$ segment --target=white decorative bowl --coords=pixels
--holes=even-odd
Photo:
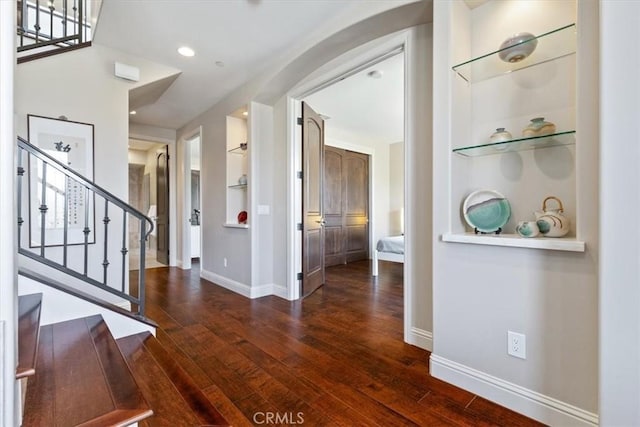
[[[501,60],[512,63],[521,61],[527,57],[536,49],[538,41],[533,34],[526,32],[518,33],[507,39],[500,45],[500,49],[498,53]]]

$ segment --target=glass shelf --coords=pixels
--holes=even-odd
[[[228,188],[233,189],[245,189],[247,188],[247,184],[236,184],[234,185],[229,185]]]
[[[499,58],[498,53],[513,47],[507,47],[453,66],[452,69],[462,78],[471,83],[477,82],[501,75],[547,62],[576,53],[576,24],[570,24],[528,40],[522,43],[530,43],[535,40],[539,41],[537,47],[530,56],[521,61],[513,63],[505,62]]]
[[[243,149],[239,146],[228,150],[228,153],[232,154],[245,155],[247,152],[247,148]]]
[[[454,153],[468,157],[474,157],[518,151],[522,151],[543,148],[571,145],[575,144],[575,130],[533,137],[522,138],[506,141],[456,148],[452,150]]]

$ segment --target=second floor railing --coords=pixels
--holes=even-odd
[[[145,300],[145,244],[153,228],[153,221],[130,205],[75,171],[48,153],[18,137],[17,164],[17,208],[19,253],[73,277],[83,284],[89,285],[116,296],[116,300],[129,302],[135,314],[144,316]],[[138,271],[136,283],[129,283],[129,266],[132,262]],[[134,234],[139,241],[131,242],[129,226],[132,222],[140,232]]]
[[[88,18],[90,3],[86,0],[17,0],[17,47],[19,62],[36,53],[38,57],[53,53],[62,48],[73,48],[83,46],[90,42],[92,37],[92,28]]]

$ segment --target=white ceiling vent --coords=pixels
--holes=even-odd
[[[115,62],[115,76],[121,78],[132,81],[138,82],[140,78],[140,72],[139,68],[117,62]]]

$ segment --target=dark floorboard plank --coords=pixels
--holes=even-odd
[[[257,425],[256,414],[295,414],[298,410],[305,419],[305,425],[358,426],[491,426],[500,418],[524,425],[539,425],[533,421],[491,403],[478,402],[475,395],[429,376],[429,352],[403,342],[403,264],[382,262],[378,278],[372,278],[370,262],[364,261],[328,268],[325,286],[303,301],[292,302],[271,296],[250,300],[198,277],[200,265],[194,264],[191,272],[172,268],[148,270],[148,306],[155,306],[161,317],[160,341],[170,340],[166,350],[179,355],[173,358],[201,378],[204,394],[232,425]]]
[[[170,379],[177,391],[186,402],[190,408],[192,412],[198,419],[202,425],[228,425],[227,421],[223,417],[211,404],[207,398],[195,382],[189,375],[171,356],[159,341],[149,333],[143,341],[145,348],[152,354],[156,361],[162,368],[165,373]]]
[[[135,335],[118,339],[118,345],[150,406],[155,414],[147,420],[150,426],[165,426],[198,425],[199,421],[191,412],[187,404],[150,353],[146,351],[139,335]]]
[[[535,422],[529,418],[500,406],[481,397],[477,397],[467,406],[466,411],[479,417],[480,418],[487,419],[498,424],[516,427],[527,426],[543,426],[543,424]]]
[[[250,427],[254,425],[235,404],[215,385],[211,385],[206,388],[203,391],[209,400],[220,412],[229,423],[231,425],[235,427]]]
[[[180,365],[191,377],[200,389],[204,389],[212,384],[212,381],[200,367],[180,349],[169,335],[162,329],[158,329],[157,332],[156,337],[165,348]]]

